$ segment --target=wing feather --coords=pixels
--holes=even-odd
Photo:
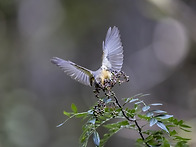
[[[123,49],[122,45],[118,28],[114,26],[113,28],[110,27],[107,32],[106,38],[104,43],[103,41],[103,55],[102,66],[106,66],[108,68],[116,71],[120,71],[122,67],[123,61]]]
[[[51,60],[51,62],[59,67],[68,75],[75,80],[85,85],[91,86],[91,82],[90,79],[91,79],[93,75],[92,76],[92,71],[85,68],[74,63],[70,61],[67,61],[57,57],[53,57]]]

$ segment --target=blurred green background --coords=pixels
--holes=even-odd
[[[72,61],[93,70],[98,69],[101,63],[102,47],[102,42],[105,38],[107,30],[110,26],[116,26],[119,28],[124,49],[124,58],[123,71],[127,73],[130,77],[130,82],[115,88],[116,92],[119,97],[130,97],[138,93],[148,93],[152,94],[146,100],[146,102],[160,102],[164,104],[163,109],[178,118],[186,120],[188,124],[192,126],[192,133],[181,135],[194,138],[190,143],[191,146],[196,146],[196,99],[196,0],[127,0],[123,1],[111,0],[42,0],[0,0],[0,147],[78,147],[82,124],[81,119],[73,119],[60,128],[55,127],[67,118],[63,114],[63,110],[71,111],[70,106],[74,102],[78,107],[79,111],[85,111],[96,102],[91,88],[76,82],[66,75],[59,69],[50,63],[50,58],[55,56]],[[134,146],[135,139],[140,136],[135,131],[121,131],[109,140],[106,146],[120,146],[127,147],[131,145]],[[90,142],[90,147],[95,145]]]

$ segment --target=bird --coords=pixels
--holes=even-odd
[[[106,79],[110,80],[112,77],[112,72],[120,72],[123,64],[123,56],[124,58],[123,52],[123,48],[120,36],[119,29],[115,26],[113,27],[109,27],[105,39],[102,44],[103,53],[102,58],[102,62],[101,66],[98,70],[94,71],[90,70],[75,63],[71,61],[62,59],[57,57],[53,57],[51,58],[51,62],[59,67],[68,75],[73,79],[83,84],[88,86],[92,86],[94,84],[95,86],[99,85],[99,87],[103,86]]]

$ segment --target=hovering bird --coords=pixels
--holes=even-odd
[[[100,68],[96,71],[93,71],[69,61],[56,57],[51,58],[51,62],[59,67],[68,75],[72,78],[81,83],[85,85],[92,86],[93,84],[98,85],[103,85],[106,78],[107,79],[111,79],[112,75],[112,71],[116,72],[120,72],[122,67],[123,61],[123,49],[122,45],[118,28],[115,26],[112,28],[110,27],[107,32],[106,38],[105,39],[105,43],[103,40],[103,43],[102,48],[103,46],[102,64]]]

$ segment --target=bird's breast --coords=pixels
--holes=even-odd
[[[103,85],[104,83],[104,79],[110,79],[111,77],[111,72],[107,70],[105,70],[105,69],[101,71],[101,76],[100,74],[101,82]]]

